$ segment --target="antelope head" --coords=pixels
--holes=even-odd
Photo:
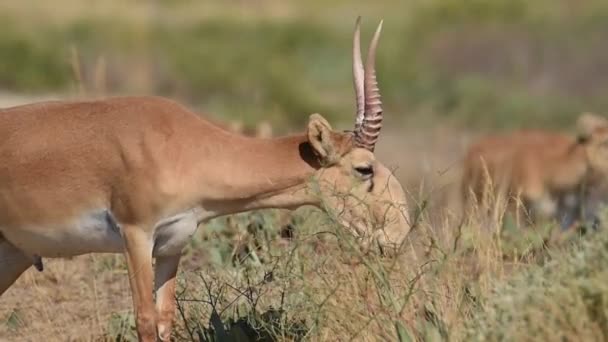
[[[596,114],[590,113],[583,113],[578,117],[577,124],[579,132],[578,139],[579,144],[583,146],[589,167],[594,174],[603,178],[608,174],[608,120]]]
[[[403,188],[387,167],[377,160],[374,151],[382,125],[383,114],[375,68],[375,56],[382,25],[381,21],[369,45],[366,62],[364,68],[360,50],[360,18],[357,18],[353,42],[353,64],[354,86],[356,97],[356,111],[354,132],[336,132],[320,114],[312,114],[309,120],[307,132],[308,141],[320,164],[313,177],[318,183],[322,198],[322,206],[336,214],[336,217],[358,237],[365,248],[369,247],[369,242],[376,241],[382,247],[392,246],[400,244],[411,229],[406,206],[406,198]]]

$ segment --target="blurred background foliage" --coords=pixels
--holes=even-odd
[[[510,128],[525,126],[561,127],[571,125],[574,117],[582,111],[606,112],[608,105],[608,2],[601,0],[443,0],[323,1],[319,0],[299,1],[256,0],[252,1],[196,1],[192,0],[132,2],[117,1],[59,0],[51,2],[26,0],[0,2],[0,90],[19,94],[73,93],[79,90],[77,79],[81,80],[85,91],[108,94],[160,94],[188,102],[198,110],[227,118],[239,118],[249,123],[264,118],[285,129],[299,129],[310,113],[317,112],[351,125],[354,102],[351,80],[351,46],[354,21],[357,15],[363,15],[363,40],[365,49],[375,26],[382,17],[385,21],[378,57],[379,78],[387,113],[400,120],[443,121],[468,127]]]

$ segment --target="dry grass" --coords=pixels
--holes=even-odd
[[[0,326],[0,339],[11,341],[29,341],[46,340],[50,341],[87,340],[104,335],[110,318],[113,313],[131,310],[131,302],[128,280],[125,268],[105,266],[112,265],[118,258],[114,256],[87,255],[69,260],[45,260],[45,270],[41,274],[32,267],[1,298],[0,313],[3,322]]]

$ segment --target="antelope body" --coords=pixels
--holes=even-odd
[[[553,132],[537,130],[524,130],[502,135],[489,136],[479,140],[468,149],[464,162],[464,168],[461,192],[465,204],[468,208],[476,201],[486,210],[490,197],[507,195],[509,200],[519,196],[525,209],[529,210],[531,218],[556,218],[567,226],[574,220],[583,220],[585,205],[592,206],[596,203],[589,202],[589,190],[598,187],[608,174],[608,121],[589,113],[579,116],[578,125],[581,133],[578,137]]]
[[[120,97],[93,101],[37,103],[0,110],[0,295],[39,258],[65,257],[88,253],[124,253],[127,262],[139,340],[169,339],[175,308],[175,279],[182,249],[199,224],[217,216],[263,208],[293,208],[303,205],[314,205],[341,213],[340,219],[360,240],[363,247],[375,240],[384,247],[401,243],[410,230],[403,188],[388,169],[375,159],[373,152],[381,126],[382,112],[375,75],[374,58],[381,24],[373,37],[364,70],[359,49],[359,22],[358,18],[354,38],[354,81],[357,98],[356,124],[354,132],[336,132],[320,114],[311,114],[306,133],[289,136],[264,139],[241,136],[213,125],[177,103],[159,97]],[[156,267],[152,267],[152,258],[156,258]],[[156,289],[156,304],[152,291]]]

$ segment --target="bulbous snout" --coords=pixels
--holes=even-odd
[[[350,228],[352,234],[357,237],[362,251],[367,254],[372,248],[379,247],[381,251],[390,254],[399,250],[402,246],[411,230],[412,227],[406,205],[402,203],[397,203],[380,198],[376,198],[373,202],[368,202],[368,207],[370,210],[367,215],[361,215],[361,212],[351,216],[346,219],[346,215],[342,217],[342,223],[346,226]]]
[[[411,230],[411,223],[409,220],[409,216],[405,208],[396,208],[394,209],[390,209],[388,214],[392,217],[389,221],[385,221],[383,227],[375,232],[377,242],[383,247],[397,247],[401,246]]]
[[[382,216],[376,218],[371,241],[363,242],[363,249],[368,251],[370,247],[369,243],[372,242],[378,246],[383,253],[393,254],[398,252],[404,243],[406,238],[410,232],[411,228],[411,224],[407,210],[403,205],[390,204],[383,207]]]

